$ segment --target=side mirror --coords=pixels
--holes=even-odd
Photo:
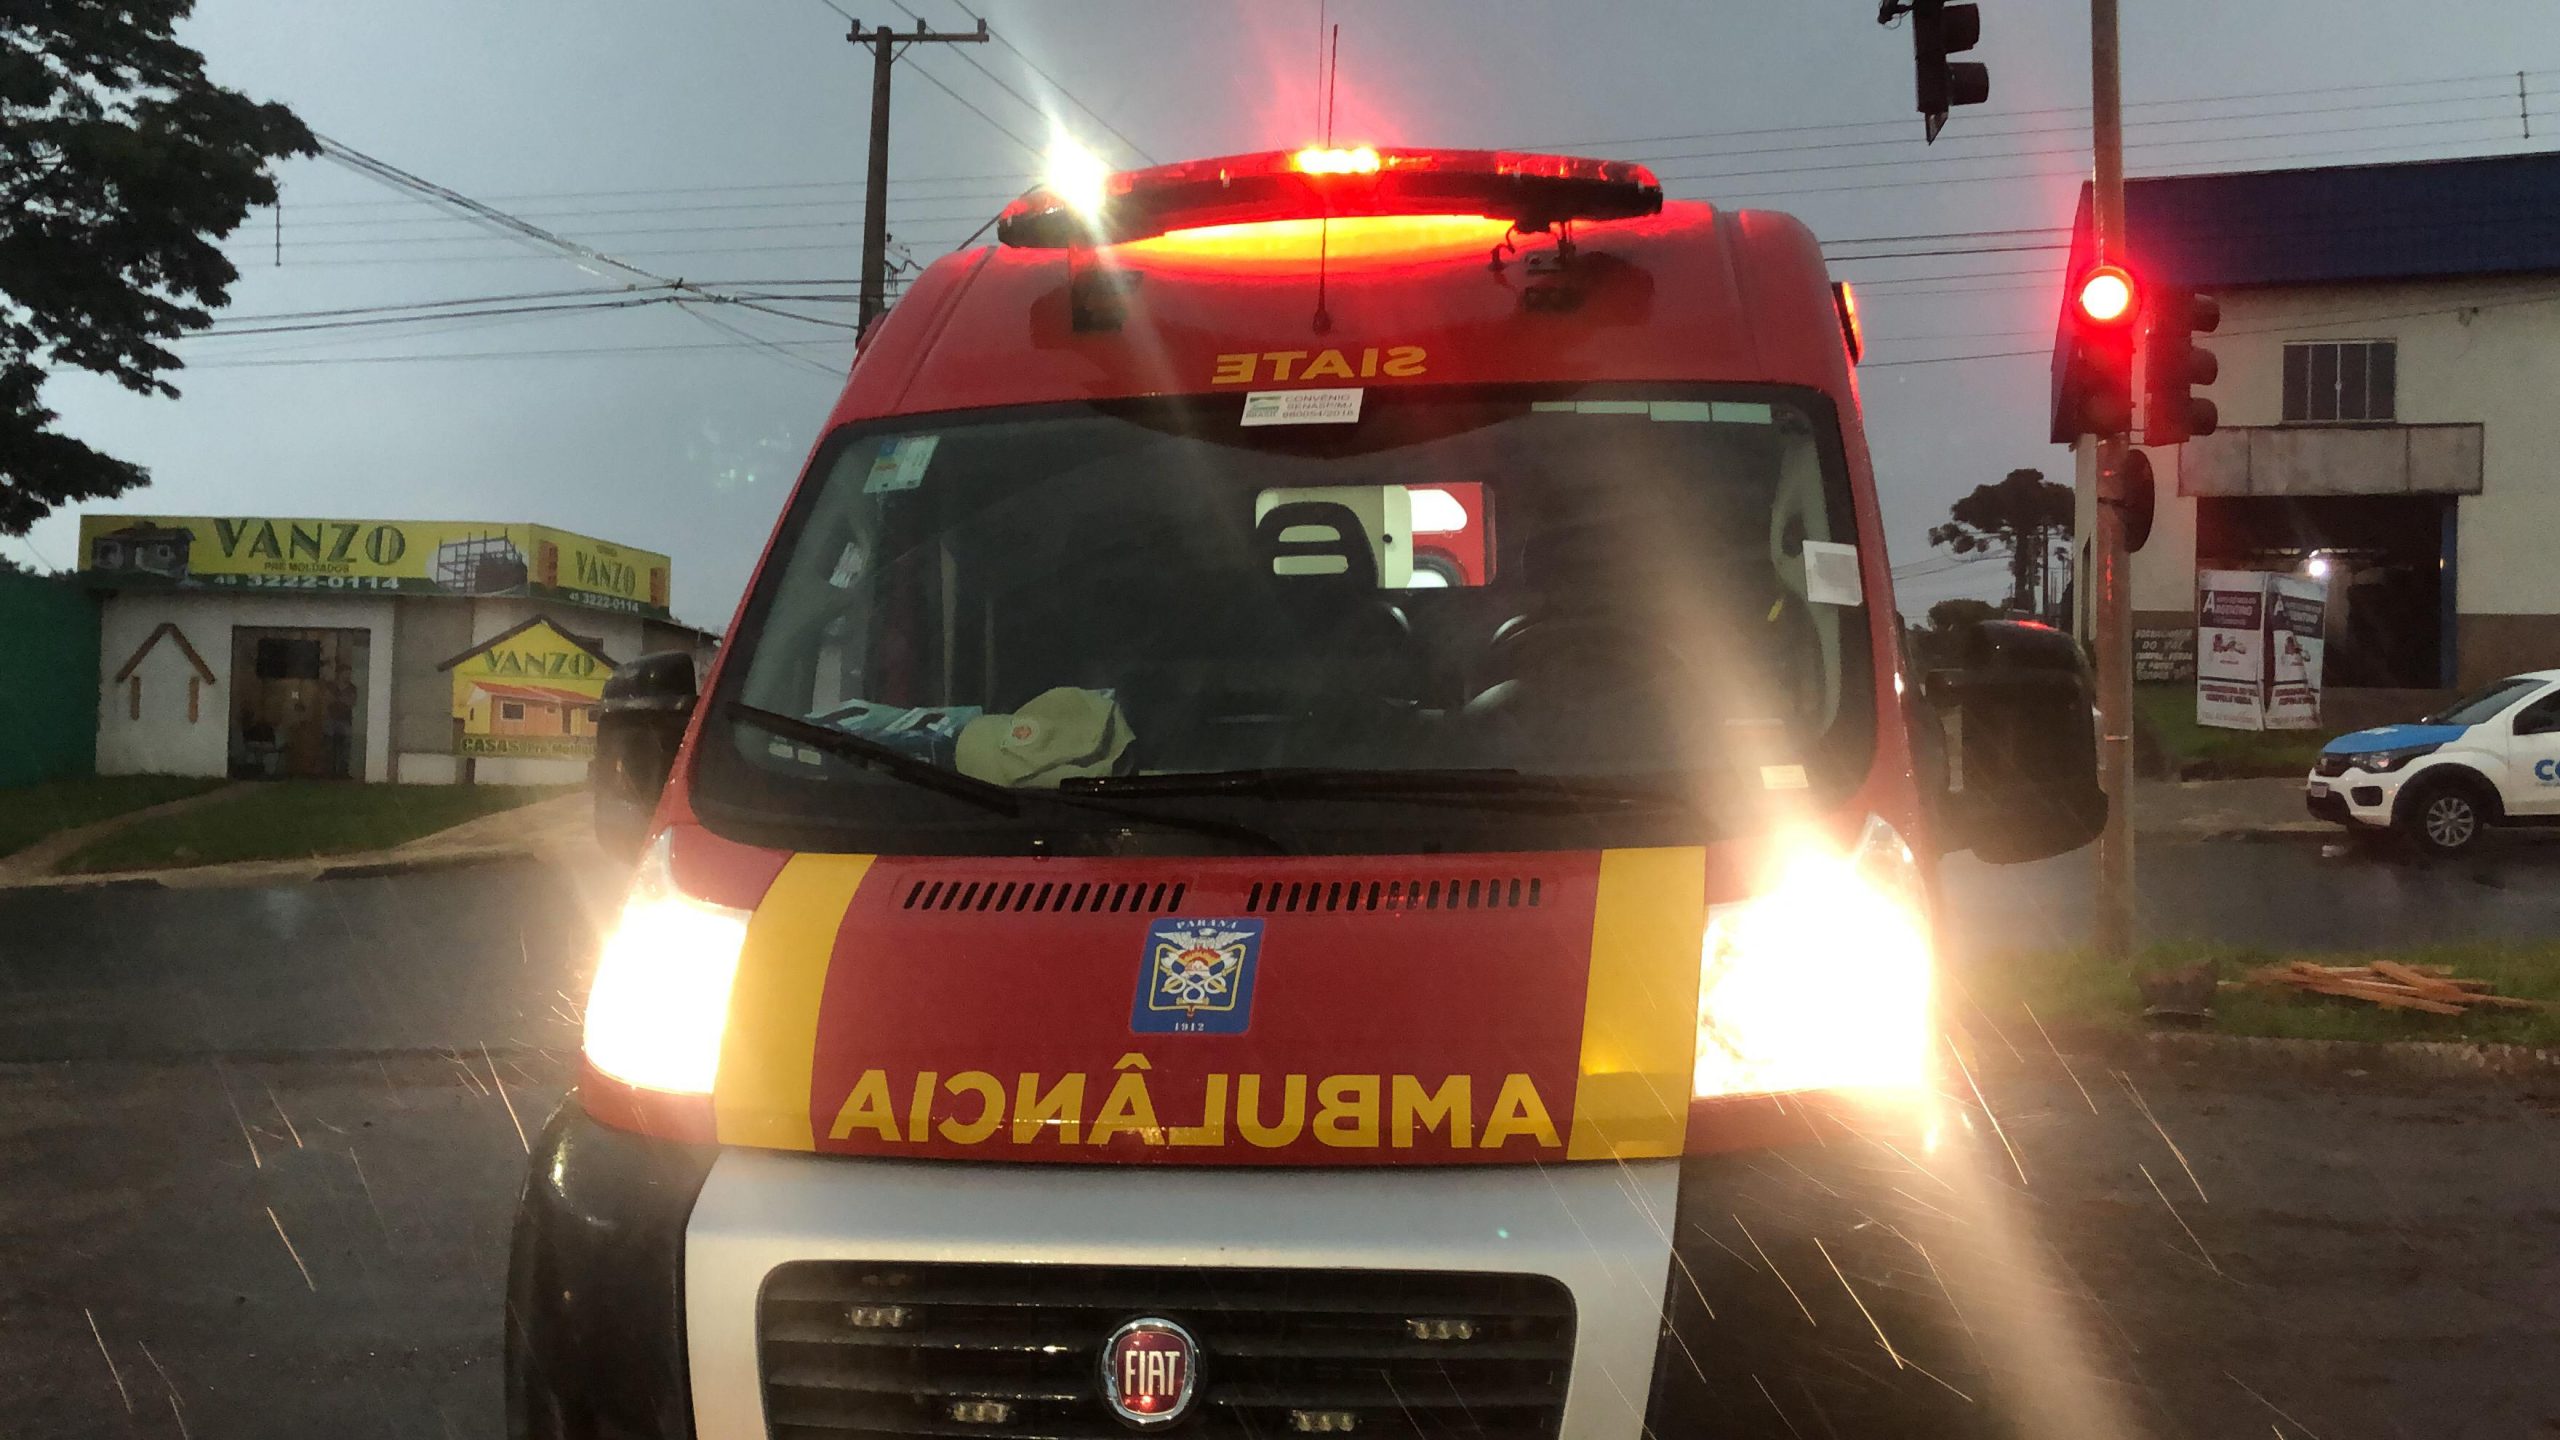
[[[661,652],[639,657],[613,669],[600,696],[594,761],[588,773],[598,839],[610,852],[635,856],[646,837],[649,822],[670,773],[698,695],[694,657],[688,652]]]
[[[1932,673],[1926,684],[1927,697],[1950,720],[1952,785],[1945,817],[1954,848],[1968,849],[1987,863],[2012,864],[2059,855],[2093,841],[2105,823],[2107,799],[2099,788],[2091,681],[2076,642],[2062,632],[2031,623],[1986,620],[1965,635],[1960,668]]]

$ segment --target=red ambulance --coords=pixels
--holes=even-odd
[[[1787,216],[1671,201],[1641,165],[1506,152],[1356,148],[1199,160],[1034,191],[1003,212],[993,243],[936,261],[870,333],[701,694],[685,657],[644,658],[617,675],[607,718],[666,736],[669,766],[635,884],[598,961],[577,1092],[543,1135],[517,1218],[507,1342],[511,1435],[546,1437],[1298,1437],[1968,1434],[2000,1422],[2004,1357],[1957,1309],[1983,1230],[1957,1221],[1967,1123],[1935,1023],[1934,864],[1950,848],[2016,861],[2080,845],[2099,823],[2086,686],[2067,640],[1997,625],[1931,691],[1963,707],[1962,787],[1949,794],[1938,721],[1902,648],[1855,384],[1856,316],[1806,228]]]

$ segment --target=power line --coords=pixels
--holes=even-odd
[[[626,228],[612,227],[590,232],[600,237],[654,237],[854,228],[860,223],[858,217],[832,220],[764,221],[749,223]],[[284,247],[288,255],[297,250],[373,246],[410,246],[477,242],[490,237],[476,234],[361,236],[292,241]],[[918,224],[975,221],[994,207],[973,207],[964,211],[909,215],[901,222]],[[269,241],[245,241],[228,248],[235,253],[256,255],[269,253]]]
[[[2170,98],[2127,103],[2125,108],[2146,110],[2170,107],[2422,88],[2427,86],[2514,80],[2516,70],[2437,78],[2349,85],[2327,85],[2298,89]],[[1664,136],[1532,142],[1541,146],[1581,146],[1604,147],[1803,133],[1824,130],[1907,128],[1910,120],[1906,115],[1894,118],[1696,132]],[[1994,120],[2053,115],[2087,115],[2086,104],[1983,112],[1977,119]],[[2560,76],[2560,68],[2525,70],[2527,77]]]
[[[2384,109],[2462,104],[2504,103],[2504,114],[2512,117],[2513,88],[2478,94],[2368,103],[2358,105],[2297,108],[2226,115],[2164,117],[2153,120],[2128,122],[2127,129],[2201,125],[2344,113],[2362,114]],[[1726,149],[1667,155],[1619,157],[1650,165],[1697,159],[1719,160],[1758,155],[1789,154],[1846,149],[1875,149],[1885,145],[1900,148],[1912,142],[1906,134],[1893,137],[1815,142],[1807,144]],[[1983,131],[1969,129],[1965,134],[1942,136],[1942,143],[2071,134],[2086,136],[2086,124]],[[1933,148],[1905,159],[1963,159],[1988,157],[1950,153]],[[2289,133],[2327,133],[2318,130]]]
[[[1125,147],[1151,166],[1159,161],[1100,112],[1085,102],[1047,72],[1001,33],[991,31],[995,42],[1010,52],[1033,73],[1118,139]],[[952,2],[972,21],[985,26],[985,18],[958,0]]]
[[[848,342],[832,340],[761,341],[757,346],[731,341],[644,345],[445,352],[268,359],[229,359],[201,362],[188,366],[189,371],[240,368],[284,368],[317,365],[361,365],[617,356],[778,348],[791,351],[818,346],[841,346]],[[839,374],[831,369],[824,372],[832,382]]]
[[[841,210],[861,207],[864,198],[858,193],[835,199],[735,200],[693,203],[558,210],[532,209],[516,212],[523,218],[540,221],[562,220],[577,221],[620,216],[648,217],[697,213],[739,214],[763,211]],[[459,217],[440,214],[408,214],[297,221],[290,230],[337,230],[460,224]],[[1022,192],[1023,186],[891,199],[892,206],[951,202],[1008,200]],[[841,187],[859,192],[860,185]]]
[[[2372,125],[2282,130],[2155,142],[2157,146],[2239,145],[2312,134],[2332,134],[2474,124],[2506,124],[2503,114],[2420,122],[2388,122]],[[625,237],[763,232],[796,229],[842,228],[855,222],[811,220],[699,226],[615,227],[597,233]],[[1885,159],[1819,165],[1697,172],[1669,177],[1672,181],[1688,182],[1907,166],[1907,159]],[[462,243],[479,237],[468,235],[377,236],[298,241],[295,248]],[[2079,146],[2052,146],[1972,155],[1937,157],[1941,162],[1958,164],[2078,153]],[[956,212],[909,213],[902,223],[921,224],[978,219],[986,212],[974,208]],[[832,208],[854,202],[766,202],[754,208]],[[1948,183],[1973,183],[2018,177],[1998,175],[1944,177]],[[1830,190],[1862,187],[1814,187],[1771,194],[1819,194]],[[465,217],[418,217],[443,223],[469,223]],[[2067,173],[2040,166],[2021,175]],[[722,205],[680,207],[691,210],[724,210]],[[1902,185],[1936,183],[1934,179],[1891,182]],[[2230,157],[2236,161],[2255,163],[2253,157]],[[241,246],[239,254],[262,247]],[[663,213],[645,209],[626,213]],[[368,222],[314,222],[343,224]]]
[[[1035,158],[1043,157],[1044,151],[1011,128],[998,121],[985,110],[969,100],[918,62],[910,61],[911,67],[917,75],[926,80]]]
[[[864,183],[857,180],[766,182],[742,184],[632,187],[592,190],[496,193],[481,198],[491,202],[629,198],[633,196],[734,194],[835,189],[861,191]],[[1004,172],[967,175],[923,176],[892,181],[892,190],[911,186],[1027,182],[1037,178],[1029,172]],[[295,202],[293,212],[392,208],[416,203],[413,199],[380,199],[370,200]],[[271,211],[275,206],[259,207]]]
[[[2056,168],[2044,167],[2011,173],[1973,176],[1935,176],[1898,181],[1865,182],[1847,185],[1797,187],[1693,197],[1727,201],[1828,195],[1923,186],[1935,187],[2086,175],[2086,166]],[[2282,168],[2279,162],[2354,154],[2366,157],[2362,163],[2390,163],[2384,154],[2369,154],[2378,144],[2383,152],[2414,148],[2367,141],[2352,146],[2311,149],[2273,155],[2221,157],[2216,163],[2234,167]],[[2436,142],[2440,145],[2480,145],[2505,142],[2499,137],[2479,137]],[[2203,170],[2188,169],[2161,174],[2249,173],[2241,169]],[[2404,158],[2419,160],[2462,157],[2429,154]],[[2497,153],[2544,153],[2542,146],[2530,151],[2502,151]],[[2481,124],[2500,123],[2485,119],[2465,123]],[[2137,180],[2156,176],[2129,176]]]
[[[683,301],[684,297],[673,292],[582,302],[438,311],[416,314],[321,320],[207,332],[215,338],[308,332],[496,316],[594,313]]]
[[[1726,171],[1700,171],[1668,179],[1731,179],[1773,175],[1816,174],[1848,170],[1911,166],[1918,162],[1936,165],[1968,164],[2007,159],[2087,153],[2084,142],[1965,155],[1941,154],[1806,165],[1794,165]],[[2397,132],[2446,126],[2513,122],[2512,110],[2501,113],[2423,121],[2391,120],[2369,125],[2337,125],[2139,142],[2144,149],[2247,143],[2310,136],[2384,131]]]
[[[604,265],[690,295],[715,300],[721,299],[681,280],[661,275],[562,236],[449,188],[407,172],[326,136],[316,136],[326,156],[381,183],[423,196],[477,218],[499,232],[518,236],[562,253],[586,270],[590,263]],[[684,304],[677,307],[700,322],[763,347],[778,359],[802,368],[825,369],[745,330]],[[852,329],[841,322],[801,314],[758,301],[726,301],[762,313],[835,329]]]

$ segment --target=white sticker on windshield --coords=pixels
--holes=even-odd
[[[1760,774],[1764,788],[1772,790],[1799,790],[1808,788],[1809,784],[1805,767],[1799,764],[1773,765],[1760,766]]]
[[[866,554],[859,541],[848,541],[843,547],[828,582],[834,588],[845,589],[861,578],[866,567]]]
[[[1246,394],[1240,423],[1244,427],[1315,424],[1346,424],[1360,421],[1364,389],[1355,387],[1256,392]]]
[[[1805,540],[1802,546],[1805,574],[1804,596],[1809,603],[1856,607],[1863,603],[1863,590],[1856,546],[1828,541]]]
[[[939,435],[908,437],[894,441],[875,459],[864,486],[864,493],[869,494],[917,489],[921,484],[927,467],[938,445]]]

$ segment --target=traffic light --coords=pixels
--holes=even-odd
[[[2085,435],[2108,437],[2125,435],[2131,425],[2134,346],[2141,297],[2132,275],[2120,266],[2100,263],[2085,270],[2071,287],[2065,309],[2066,342],[2057,358],[2053,398],[2053,441],[2067,445]]]
[[[2162,287],[2152,298],[2148,339],[2144,348],[2145,394],[2143,443],[2154,446],[2178,445],[2191,437],[2213,434],[2218,426],[2218,410],[2213,401],[2191,394],[2194,387],[2212,384],[2219,374],[2216,354],[2195,344],[2195,336],[2214,332],[2221,316],[2217,300],[2184,287]]]
[[[1984,63],[1949,59],[1979,44],[1982,28],[1978,4],[1950,3],[1946,0],[1910,0],[1916,71],[1917,107],[1925,117],[1925,140],[1933,143],[1945,123],[1950,107],[1985,103],[1989,97],[1989,73]]]

